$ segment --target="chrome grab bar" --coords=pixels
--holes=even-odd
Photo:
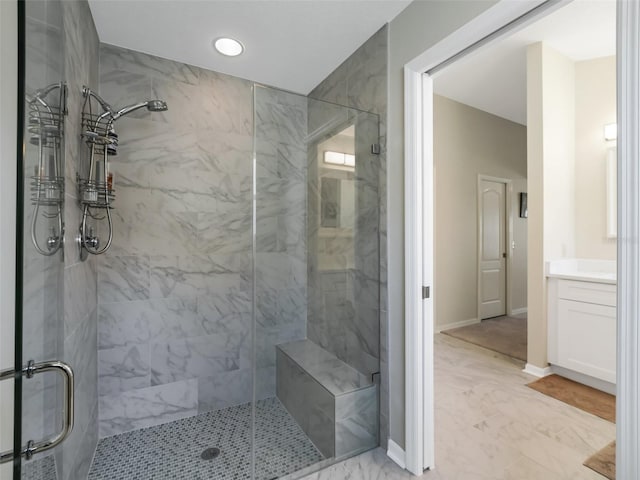
[[[27,378],[31,378],[36,374],[44,372],[55,372],[61,374],[64,380],[65,402],[65,411],[63,428],[61,432],[52,438],[38,442],[30,440],[26,443],[28,444],[21,449],[20,455],[30,461],[34,454],[39,453],[54,448],[67,438],[73,429],[74,419],[74,376],[72,368],[66,363],[58,361],[52,361],[37,363],[37,364],[30,360],[27,365],[22,370],[22,374]],[[14,456],[14,451],[0,452],[0,463],[5,463],[13,460]],[[16,370],[4,370],[0,372],[0,381],[8,379],[14,378],[16,374]]]

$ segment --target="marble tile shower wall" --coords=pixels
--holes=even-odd
[[[306,338],[307,328],[307,213],[306,209],[307,189],[307,97],[256,85],[255,97],[256,121],[255,129],[256,153],[256,305],[257,397],[262,398],[276,395],[276,345]]]
[[[114,105],[124,105],[148,98],[167,100],[169,111],[162,113],[139,112],[130,118],[122,118],[116,126],[120,141],[119,153],[111,162],[116,192],[113,246],[99,261],[99,361],[100,435],[108,436],[250,401],[252,397],[252,212],[253,84],[245,80],[103,44],[100,59],[100,94]],[[257,297],[257,398],[275,395],[275,344],[305,336],[306,288],[305,246],[298,233],[304,230],[304,206],[298,210],[304,204],[305,168],[304,143],[304,103],[290,94],[274,95],[257,112],[256,138],[266,139],[260,144],[259,191],[256,255]]]
[[[81,91],[83,84],[93,88],[98,88],[98,37],[88,4],[85,0],[61,1],[63,19],[65,71],[68,93],[67,101],[68,115],[65,122],[65,252],[64,275],[64,352],[61,358],[73,367],[75,375],[75,424],[72,433],[57,452],[56,461],[60,479],[72,479],[85,478],[89,470],[98,439],[97,349],[97,295],[96,291],[97,263],[95,258],[90,258],[85,262],[80,262],[75,237],[79,229],[80,215],[76,193],[76,182],[75,177],[79,163],[86,160],[80,135],[80,122],[83,98]]]
[[[387,252],[387,172],[386,143],[387,100],[388,64],[388,26],[384,26],[311,92],[309,97],[360,109],[378,114],[380,118],[380,139],[381,153],[378,158],[379,163],[378,188],[379,203],[380,291],[379,314],[380,342],[379,353],[381,377],[380,402],[380,442],[385,448],[388,436],[389,391],[388,376],[388,333]]]

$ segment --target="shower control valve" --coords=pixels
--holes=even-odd
[[[92,227],[89,227],[88,231],[88,235],[87,233],[82,240],[82,243],[87,247],[93,249],[98,249],[99,245],[100,242],[98,237],[94,235]]]
[[[58,246],[59,241],[60,237],[56,235],[53,234],[53,231],[52,235],[47,238],[46,243],[48,250],[51,251],[57,248]]]

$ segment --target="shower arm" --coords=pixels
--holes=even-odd
[[[124,107],[114,114],[113,115],[113,119],[114,121],[125,115],[126,115],[135,111],[142,108],[147,107],[148,103],[147,101],[143,102],[140,102],[140,103]]]

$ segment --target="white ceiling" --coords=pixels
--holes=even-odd
[[[89,0],[100,41],[221,72],[304,94],[308,93],[374,33],[404,9],[411,0],[286,0],[282,1],[264,0]],[[228,36],[241,40],[246,50],[241,56],[233,58],[223,56],[213,49],[212,41],[221,36]]]
[[[526,125],[526,46],[541,40],[556,50],[575,61],[615,55],[616,35],[616,9],[615,0],[574,0],[573,2],[509,37],[494,43],[444,69],[434,77],[434,91],[438,94],[521,124]]]

